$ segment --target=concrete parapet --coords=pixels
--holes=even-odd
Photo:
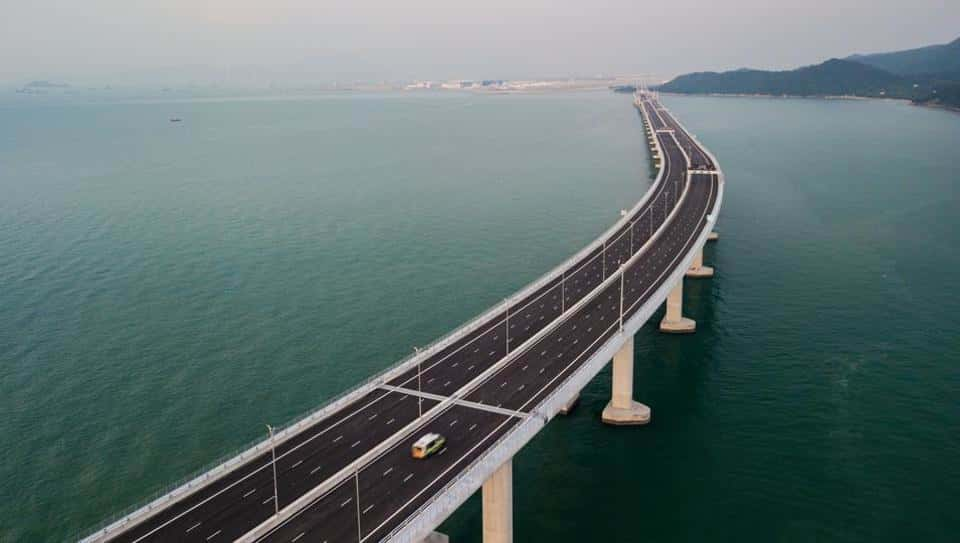
[[[513,543],[513,522],[512,507],[513,503],[512,486],[512,459],[505,461],[482,485],[483,543]]]
[[[649,423],[651,416],[651,411],[648,406],[633,400],[633,379],[634,341],[631,335],[613,357],[613,371],[611,399],[602,414],[602,422],[613,425],[641,425]]]
[[[575,409],[579,402],[580,396],[578,394],[573,397],[565,404],[559,409],[559,414],[564,415],[568,415]]]
[[[677,284],[667,297],[666,305],[667,309],[666,314],[660,325],[660,332],[679,334],[692,333],[696,330],[696,322],[691,319],[685,318],[682,315],[683,285],[683,279],[680,279]]]

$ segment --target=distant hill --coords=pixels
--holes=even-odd
[[[635,85],[614,85],[609,87],[612,91],[616,93],[620,93],[631,94],[636,92],[637,88]]]
[[[857,54],[846,58],[850,60],[875,67],[902,76],[925,76],[940,79],[947,79],[960,80],[960,38],[947,44],[935,45],[896,52],[861,55]]]
[[[906,92],[911,85],[901,77],[870,66],[847,60],[832,59],[820,64],[787,71],[767,71],[744,69],[720,73],[712,72],[700,72],[681,76],[661,86],[662,91],[684,93],[749,94],[810,96],[833,95],[882,96],[891,92]]]
[[[898,52],[869,55],[856,55],[843,59],[831,59],[820,64],[784,71],[769,71],[746,69],[723,72],[698,72],[680,76],[660,86],[661,91],[690,94],[729,94],[791,96],[849,96],[909,99],[916,103],[939,105],[960,109],[960,39],[951,43]]]

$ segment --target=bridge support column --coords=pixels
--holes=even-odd
[[[682,315],[683,285],[682,277],[668,296],[666,304],[666,314],[660,325],[660,332],[681,334],[684,333],[693,333],[696,328],[696,322],[691,319],[685,318]]]
[[[483,543],[513,543],[513,524],[512,507],[513,503],[512,486],[512,459],[505,461],[482,485]]]
[[[703,249],[701,248],[696,254],[690,268],[686,272],[684,277],[693,278],[706,278],[714,276],[714,269],[711,267],[703,265]]]
[[[423,539],[420,543],[449,543],[449,536],[435,531],[430,533],[427,537]]]
[[[711,231],[707,238],[707,241],[717,241],[719,238],[719,234],[715,231]]]
[[[633,382],[634,340],[631,335],[613,358],[612,367],[613,373],[611,399],[602,414],[602,422],[613,425],[641,425],[649,423],[651,416],[651,411],[649,407],[633,400]]]

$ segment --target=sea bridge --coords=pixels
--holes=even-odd
[[[484,542],[512,542],[512,457],[553,418],[571,407],[581,390],[611,359],[613,367],[612,397],[601,418],[605,424],[644,425],[651,420],[650,408],[633,400],[633,336],[665,301],[667,308],[659,329],[669,333],[691,333],[697,325],[682,315],[683,281],[713,276],[713,269],[703,265],[702,246],[717,235],[712,231],[723,199],[724,176],[712,154],[663,106],[656,94],[642,89],[633,99],[643,121],[658,174],[653,185],[640,201],[600,237],[558,267],[468,323],[237,456],[86,537],[83,542],[230,541],[255,542],[417,542],[443,538],[432,531],[478,489],[482,488]],[[411,458],[410,445],[426,432],[437,432],[447,437],[446,448],[424,461]]]

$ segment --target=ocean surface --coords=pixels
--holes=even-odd
[[[13,97],[0,101],[0,541],[51,541],[75,538],[103,520],[265,434],[264,423],[281,424],[329,399],[502,299],[584,246],[641,197],[652,180],[642,126],[628,95],[585,92],[541,95],[367,94],[161,100]],[[588,385],[573,416],[558,418],[514,459],[516,541],[954,541],[960,529],[960,298],[954,289],[960,266],[960,195],[956,165],[960,115],[893,102],[664,97],[667,105],[717,156],[728,177],[717,242],[705,251],[716,277],[686,284],[685,313],[699,322],[696,335],[677,338],[656,333],[657,314],[637,336],[636,397],[654,410],[648,428],[613,428],[598,422],[611,388],[609,368]],[[475,496],[440,528],[456,542],[481,542],[479,498]]]

